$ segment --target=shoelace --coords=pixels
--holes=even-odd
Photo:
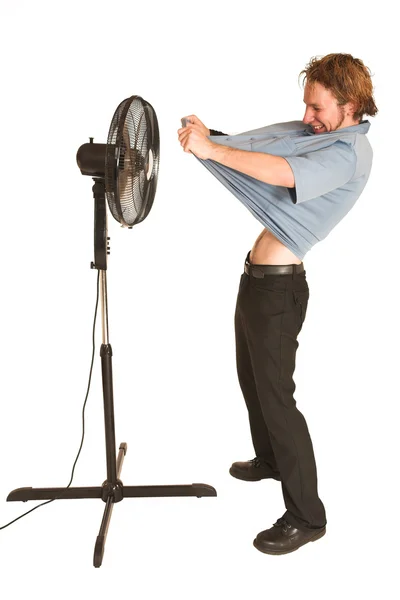
[[[289,529],[293,526],[291,524],[286,521],[283,517],[282,517],[278,519],[276,523],[274,523],[274,526],[278,527],[282,527],[284,533],[287,533],[288,529]]]
[[[257,457],[255,458],[250,461],[254,467],[259,468],[261,467],[261,462],[259,458]]]

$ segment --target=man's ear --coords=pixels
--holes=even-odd
[[[346,114],[347,114],[352,117],[354,117],[354,113],[358,110],[357,109],[356,103],[352,102],[348,102],[345,106],[345,108]]]

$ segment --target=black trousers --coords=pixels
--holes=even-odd
[[[313,447],[306,422],[294,399],[295,384],[293,380],[296,353],[298,346],[297,338],[305,319],[309,295],[305,271],[297,274],[265,274],[263,278],[257,278],[244,272],[241,277],[235,314],[236,358],[239,383],[248,409],[251,433],[256,456],[261,457],[270,467],[272,472],[280,476],[286,512],[283,516],[293,526],[302,529],[322,527],[326,524],[325,510],[317,492],[317,475]],[[245,261],[249,262],[250,251]]]

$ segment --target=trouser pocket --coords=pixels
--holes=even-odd
[[[300,331],[304,322],[307,310],[309,295],[309,290],[293,290],[293,296],[295,304],[299,331]]]

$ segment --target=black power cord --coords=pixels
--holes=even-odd
[[[93,366],[94,362],[95,348],[95,328],[97,315],[99,296],[99,281],[100,271],[98,271],[97,282],[97,291],[96,302],[93,326],[92,341],[92,357],[90,370],[87,390],[82,412],[82,434],[81,443],[74,464],[73,464],[70,482],[60,495],[52,499],[38,505],[5,525],[0,527],[0,530],[4,529],[18,520],[32,512],[38,508],[61,498],[65,492],[70,486],[73,480],[75,467],[81,452],[83,444],[85,432],[85,409],[90,389]]]

